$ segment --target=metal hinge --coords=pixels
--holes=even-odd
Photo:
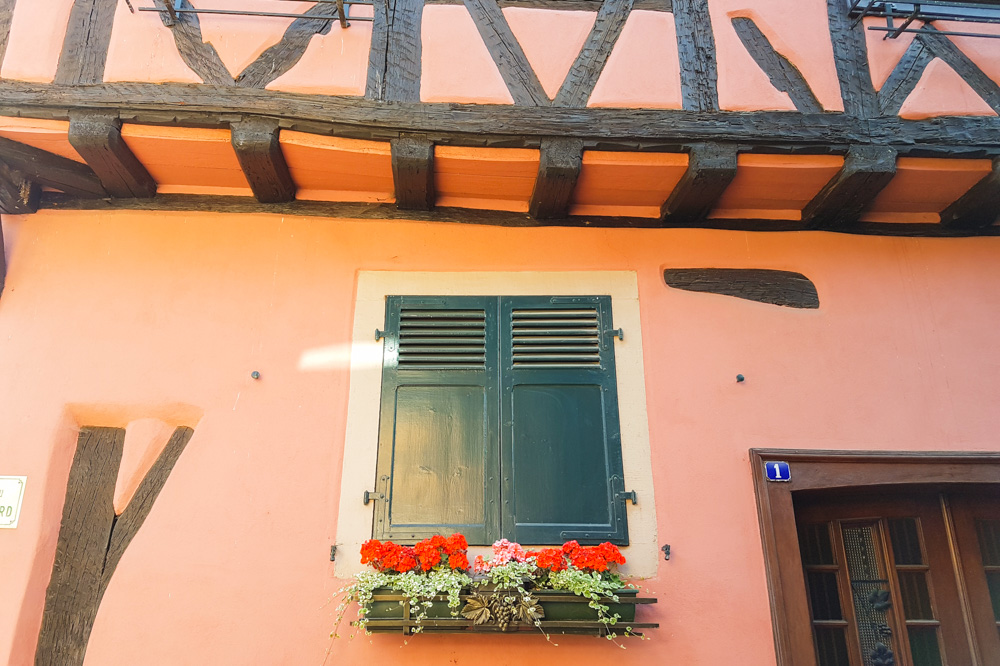
[[[368,505],[370,501],[380,500],[384,500],[385,498],[384,494],[382,493],[371,492],[366,490],[363,496],[365,505]]]
[[[632,504],[635,505],[637,504],[637,494],[635,490],[631,491],[626,491],[620,492],[616,494],[616,499],[624,501],[627,500],[631,500]]]

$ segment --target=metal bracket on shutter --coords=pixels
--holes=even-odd
[[[383,500],[385,499],[385,495],[382,493],[371,492],[366,490],[364,492],[364,504],[368,505],[370,501]]]
[[[375,331],[375,341],[378,341],[384,337],[385,337],[385,332],[381,330],[376,328]]]
[[[621,341],[623,341],[623,331],[622,327],[617,329],[613,329],[606,331],[606,333],[618,338]]]
[[[637,494],[634,490],[632,491],[626,491],[620,492],[615,494],[616,500],[622,501],[631,500],[632,504],[635,505],[637,504]]]

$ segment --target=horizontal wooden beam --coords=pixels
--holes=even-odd
[[[426,139],[417,137],[402,137],[390,141],[391,161],[395,190],[396,206],[401,210],[414,210],[427,211],[434,208],[436,196],[434,177],[434,144]]]
[[[34,213],[37,209],[41,192],[40,185],[28,179],[24,175],[0,161],[0,213],[13,215]],[[2,252],[2,242],[0,242],[0,252]]]
[[[848,150],[843,167],[803,209],[802,219],[809,228],[842,228],[856,223],[862,213],[894,176],[896,171],[896,150],[887,146],[851,146]]]
[[[436,206],[432,211],[400,210],[393,204],[377,204],[358,202],[331,202],[298,200],[285,203],[263,204],[251,197],[175,194],[159,194],[152,200],[75,198],[56,192],[43,192],[38,210],[67,210],[90,211],[131,210],[161,212],[260,213],[309,217],[337,218],[359,220],[400,220],[513,227],[624,228],[634,229],[647,228],[662,229],[662,223],[656,218],[597,216],[577,216],[548,220],[537,220],[524,213]],[[1000,236],[1000,228],[960,229],[937,224],[860,223],[841,232],[858,235],[942,237]],[[749,219],[707,219],[689,226],[697,228],[750,231],[802,231],[806,229],[800,221]]]
[[[942,211],[940,215],[940,224],[957,229],[975,229],[987,227],[1000,221],[1000,158],[994,158],[991,172],[983,178],[961,197]]]
[[[583,142],[577,139],[550,138],[541,140],[539,169],[529,204],[529,213],[533,218],[541,219],[565,218],[568,214],[569,208],[582,165]]]
[[[73,87],[0,80],[0,115],[68,119],[70,109],[93,109],[117,113],[122,120],[154,124],[226,127],[253,108],[254,114],[278,119],[282,128],[312,127],[316,132],[354,138],[385,140],[405,134],[422,134],[434,142],[477,146],[489,137],[499,145],[510,145],[549,136],[579,138],[589,141],[651,142],[666,145],[735,141],[743,146],[840,146],[842,151],[852,144],[892,145],[902,154],[993,154],[1000,149],[1000,117],[953,116],[921,120],[906,120],[895,117],[864,119],[837,113],[759,112],[702,112],[653,109],[570,108],[401,102],[389,104],[364,98],[309,95],[246,88],[180,84],[112,83]]]
[[[78,197],[103,197],[107,195],[99,179],[92,169],[86,165],[0,136],[0,159],[29,179]]]
[[[121,136],[121,122],[115,115],[101,112],[72,112],[70,116],[68,137],[71,144],[97,175],[105,190],[113,197],[151,197],[156,194],[157,184],[141,162],[137,159]]]
[[[276,203],[290,201],[295,198],[296,187],[284,157],[279,140],[279,128],[277,119],[251,116],[231,124],[231,142],[243,172],[257,200],[263,203]]]
[[[706,144],[693,146],[689,155],[688,169],[661,208],[661,217],[665,223],[672,226],[697,224],[705,219],[736,174],[737,168],[737,146],[729,144]]]

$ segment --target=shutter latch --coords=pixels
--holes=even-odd
[[[623,341],[623,331],[622,327],[617,329],[612,329],[605,332],[617,338],[621,341]]]
[[[372,501],[379,500],[384,500],[385,498],[384,494],[380,493],[372,492],[365,490],[363,497],[364,504],[367,505]]]
[[[627,491],[620,492],[616,494],[616,499],[623,501],[630,500],[634,506],[637,504],[637,494],[635,490],[625,492]]]

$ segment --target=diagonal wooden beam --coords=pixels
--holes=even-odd
[[[103,82],[104,74],[116,8],[118,0],[74,0],[54,79],[54,83],[65,85],[95,84]]]
[[[465,5],[472,17],[486,46],[492,57],[516,105],[527,106],[541,106],[548,105],[550,101],[519,43],[513,33],[496,0],[464,0]]]
[[[776,51],[767,38],[752,19],[744,17],[733,17],[732,22],[735,31],[748,52],[761,69],[765,72],[776,89],[788,94],[796,109],[801,112],[818,113],[824,110],[803,75],[787,58]]]
[[[97,176],[89,166],[0,136],[0,159],[9,166],[21,172],[25,177],[41,184],[80,197],[103,197],[108,196]]]
[[[41,192],[41,188],[34,182],[24,177],[24,175],[0,161],[0,213],[13,215],[33,213],[37,210]]]
[[[434,144],[425,138],[417,137],[401,137],[390,141],[392,167],[397,208],[404,210],[430,210],[434,208],[436,196],[434,180]]]
[[[980,229],[988,227],[1000,221],[1000,158],[994,158],[992,171],[977,183],[961,197],[942,211],[940,215],[941,224],[951,228],[960,229]]]
[[[236,77],[236,83],[241,86],[262,89],[291,69],[303,56],[314,35],[326,35],[331,31],[332,20],[311,18],[315,16],[329,16],[331,11],[328,3],[319,3],[305,11],[289,25],[279,42],[266,49]]]
[[[688,111],[706,112],[719,110],[717,85],[718,77],[714,36],[708,9],[707,0],[674,0],[673,5],[677,45],[680,62],[680,72],[683,108]]]
[[[916,37],[921,40],[934,55],[946,63],[968,83],[973,89],[996,113],[1000,114],[1000,85],[986,74],[947,36],[938,34],[936,28],[929,24],[921,28],[924,32]]]
[[[75,112],[70,114],[69,141],[97,175],[106,191],[112,196],[126,198],[130,197],[149,198],[156,194],[157,184],[140,161],[134,155],[122,137],[120,120],[114,114],[95,112]]]
[[[885,115],[897,115],[906,99],[914,90],[927,66],[935,57],[921,39],[914,39],[910,44],[878,92],[877,97],[879,111]]]
[[[560,89],[552,103],[555,107],[586,107],[590,97],[617,40],[632,9],[633,0],[604,0],[598,13],[593,26],[579,54],[570,69]]]
[[[167,11],[168,7],[174,0],[153,0],[155,5],[164,9],[159,13],[162,23],[171,29],[177,50],[185,64],[207,84],[218,86],[235,86],[235,81],[213,45],[204,41],[198,15],[193,13],[182,13],[176,14]],[[190,10],[194,8],[189,0],[182,0],[180,9]]]
[[[0,0],[0,65],[2,65],[7,46],[14,8],[16,0]]]
[[[581,170],[583,145],[581,139],[549,138],[541,140],[539,170],[529,204],[529,214],[536,219],[555,219],[567,217],[573,193]]]
[[[295,198],[296,187],[289,170],[280,145],[278,120],[270,118],[250,116],[231,124],[231,142],[243,172],[257,200],[262,203],[274,203],[290,201]]]
[[[672,225],[685,225],[696,224],[705,219],[736,174],[737,166],[737,147],[732,144],[697,144],[691,147],[687,171],[661,208],[661,219],[664,223]]]
[[[842,169],[802,210],[802,220],[810,228],[843,229],[857,222],[863,212],[895,175],[897,151],[889,146],[852,146],[848,149]]]

